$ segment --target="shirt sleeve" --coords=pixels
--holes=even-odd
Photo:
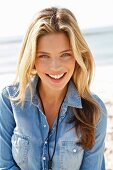
[[[95,96],[97,101],[100,105],[101,109],[100,119],[99,120],[96,127],[96,140],[94,146],[89,150],[85,150],[84,153],[82,164],[80,170],[105,170],[104,159],[105,140],[107,124],[107,111],[105,106],[101,99],[96,96]]]
[[[20,169],[17,165],[13,158],[12,153],[12,148],[11,139],[15,125],[15,121],[13,115],[11,104],[9,99],[7,98],[8,96],[6,88],[4,88],[0,94],[0,170],[20,170]]]

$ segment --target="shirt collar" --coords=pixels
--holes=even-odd
[[[82,108],[82,105],[81,98],[77,90],[73,81],[71,80],[70,79],[68,86],[68,88],[66,96],[64,100],[64,103],[68,106],[79,108]]]
[[[37,99],[37,95],[36,88],[38,81],[39,77],[38,79],[38,76],[33,76],[31,79],[32,92],[33,100]],[[26,89],[25,96],[25,101],[29,101],[30,99],[30,87],[28,82]]]
[[[82,105],[81,98],[72,80],[70,80],[68,86],[67,92],[66,95],[64,99],[64,105],[78,108],[82,108]],[[32,99],[33,103],[38,104],[39,102],[39,97],[37,96],[36,89],[37,84],[39,79],[38,76],[34,76],[34,78],[33,76],[31,80],[32,86],[32,93],[33,97]],[[28,84],[27,86],[25,96],[25,101],[30,101],[30,89]]]

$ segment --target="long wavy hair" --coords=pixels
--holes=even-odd
[[[90,91],[90,85],[92,78],[93,73],[94,63],[93,57],[89,48],[80,30],[76,19],[73,13],[69,10],[65,8],[49,7],[51,8],[46,8],[37,13],[34,17],[29,26],[25,36],[23,40],[19,56],[16,75],[15,82],[19,82],[19,92],[17,96],[12,100],[23,103],[25,98],[25,92],[28,82],[30,87],[31,101],[32,99],[32,87],[31,78],[36,72],[34,64],[35,64],[36,53],[38,38],[43,35],[50,33],[57,32],[64,32],[68,36],[72,50],[76,60],[75,69],[73,74],[72,79],[81,97],[82,101],[83,108],[79,109],[80,108],[71,108],[74,114],[74,118],[71,119],[70,122],[76,121],[76,125],[75,129],[79,138],[78,144],[79,144],[86,149],[90,149],[94,145],[95,141],[96,129],[96,125],[99,118],[100,108],[98,104],[92,95]]]

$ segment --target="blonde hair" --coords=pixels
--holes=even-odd
[[[75,17],[71,11],[67,9],[63,8],[62,8],[50,7],[52,8],[47,8],[42,10],[36,14],[30,24],[26,34],[23,40],[22,46],[20,52],[19,57],[15,82],[19,81],[19,94],[12,100],[18,101],[23,104],[25,97],[25,92],[28,82],[30,86],[31,98],[32,101],[32,89],[31,78],[36,72],[34,65],[36,56],[36,51],[38,39],[40,36],[53,32],[65,32],[68,37],[69,38],[73,53],[75,57],[76,61],[76,63],[74,73],[72,78],[79,93],[81,97],[84,102],[84,108],[79,110],[75,109],[74,110],[75,117],[78,123],[76,129],[81,131],[83,135],[84,139],[82,137],[80,142],[79,143],[83,145],[85,148],[89,148],[94,144],[96,124],[97,120],[98,120],[99,107],[97,103],[92,96],[90,90],[90,85],[92,78],[94,65],[94,61],[92,55],[88,46],[80,30]],[[90,142],[86,142],[88,136],[90,136],[91,134],[92,138]],[[90,114],[88,118],[88,107],[90,104],[89,111],[93,114],[91,115],[91,113]],[[87,109],[87,115],[86,117],[85,113]],[[90,132],[86,130],[90,128]]]

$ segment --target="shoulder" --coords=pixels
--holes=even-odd
[[[11,108],[11,102],[10,97],[16,96],[18,93],[18,89],[19,85],[17,84],[15,85],[10,85],[6,86],[2,89],[0,91],[0,109],[3,109],[4,107],[7,108],[5,107]]]
[[[101,113],[102,111],[105,115],[107,112],[107,110],[104,102],[98,95],[94,94],[93,95],[94,99],[96,100],[99,105],[101,109]]]
[[[13,84],[5,86],[4,88],[0,90],[0,96],[7,97],[5,98],[12,96],[16,96],[18,93],[19,83],[14,84],[16,85],[11,85]]]
[[[106,130],[107,122],[107,111],[106,106],[102,99],[98,96],[95,94],[93,94],[94,99],[96,100],[100,107],[100,117],[97,123],[97,127],[105,127]]]
[[[17,93],[18,85],[17,84],[15,85],[10,85],[6,86],[2,89],[0,91],[0,117],[2,117],[2,119],[6,119],[11,115],[13,115],[13,108],[14,104],[10,98],[11,96],[15,96]]]

